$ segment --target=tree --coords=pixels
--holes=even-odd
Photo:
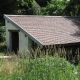
[[[59,16],[66,15],[64,13],[64,9],[65,9],[68,3],[68,1],[66,0],[67,1],[63,0],[51,0],[49,4],[48,2],[48,5],[42,9],[43,13],[43,14],[48,15],[52,15]]]
[[[0,17],[2,17],[4,13],[5,14],[17,14],[17,11],[19,7],[18,2],[19,4],[19,0],[0,0]]]
[[[80,16],[80,0],[74,0],[76,1],[72,0],[51,0],[48,4],[47,6],[42,8],[42,14],[44,15],[48,15],[61,16]]]
[[[25,14],[30,15],[31,14],[32,16],[33,12],[33,0],[21,0],[21,3],[19,4],[21,11],[22,14]]]
[[[0,0],[0,24],[1,22],[0,27],[0,41],[4,40],[3,39],[3,36],[4,30],[2,26],[3,26],[2,21],[3,23],[3,14],[33,14],[32,3],[33,5],[33,0]]]
[[[65,10],[65,14],[69,16],[80,16],[80,0],[77,0],[73,1],[75,0],[70,0],[69,4],[66,6]]]

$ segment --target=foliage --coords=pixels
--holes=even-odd
[[[3,42],[5,39],[5,35],[4,37],[5,33],[5,27],[3,26],[4,24],[2,21],[0,24],[0,42]]]
[[[5,30],[6,29],[2,26],[4,26],[3,22],[4,24],[3,18],[3,14],[33,14],[33,11],[32,6],[33,0],[0,0],[0,43],[2,40],[3,42],[5,38],[4,37],[5,32],[4,34]]]
[[[73,1],[75,0],[70,0],[69,4],[66,6],[65,11],[65,15],[72,16],[80,16],[80,3],[79,5],[80,1],[80,0],[77,0]]]
[[[0,79],[5,80],[54,80],[52,79],[57,80],[79,80],[77,77],[78,74],[74,74],[77,73],[77,68],[73,65],[69,63],[69,62],[62,58],[56,57],[45,56],[41,58],[29,59],[17,57],[13,57],[12,59],[1,60],[0,63]]]
[[[42,14],[44,15],[48,15],[61,16],[80,16],[80,3],[79,5],[80,1],[79,0],[73,1],[75,0],[51,0],[48,4],[47,6],[42,8]]]
[[[21,0],[20,4],[19,4],[21,11],[22,14],[27,14],[28,15],[33,14],[33,7],[32,9],[33,5],[33,0]]]
[[[73,1],[75,0],[36,0],[41,7],[42,3],[45,5],[43,5],[44,7],[42,9],[41,14],[44,15],[56,15],[54,16],[58,15],[56,16],[60,15],[58,16],[64,16],[62,15],[67,16],[65,15],[70,16],[79,16],[80,14],[80,4],[79,6],[80,1],[79,0]],[[12,0],[6,0],[8,1],[4,0],[0,0],[0,17],[2,17],[4,13],[5,14],[25,14],[29,15],[32,14],[30,15],[34,14],[35,11],[34,10],[33,5],[34,7],[33,0],[14,0],[16,1]]]
[[[19,5],[18,6],[19,0],[0,0],[0,15],[2,18],[3,14],[17,14],[17,12]]]
[[[33,0],[14,0],[16,1],[12,0],[0,0],[0,17],[2,17],[4,13],[5,14],[32,14],[32,6]]]
[[[42,8],[43,14],[48,15],[56,15],[54,16],[58,15],[56,16],[60,15],[58,16],[64,15],[64,10],[68,4],[68,1],[60,0],[51,0],[49,4],[48,2],[48,5],[46,7]]]
[[[31,50],[32,55],[31,55],[33,58],[40,57],[47,55],[51,55],[52,56],[65,58],[67,60],[71,63],[77,65],[80,60],[80,50],[79,52],[80,49],[78,45],[78,48],[75,48],[75,46],[69,46],[71,47],[67,46],[64,46],[64,47],[60,45],[56,46],[53,45],[49,46],[51,45],[47,46],[42,47],[44,48],[39,47],[39,46],[34,49],[34,46]]]
[[[79,60],[79,65],[78,63],[76,70],[77,68],[77,72],[76,73],[79,80],[80,78],[80,62]]]
[[[70,79],[71,80],[75,80],[76,78],[76,77],[73,72],[74,70],[74,66],[73,65],[69,65],[71,64],[69,63],[63,59],[62,58],[58,58],[54,57],[55,58],[51,57],[45,57],[47,58],[43,57],[45,58],[40,58],[30,61],[28,67],[29,65],[28,69],[28,73],[25,75],[30,77],[27,78],[30,80],[34,79],[33,80],[39,79],[37,80],[53,80],[51,79],[58,80],[66,80]],[[72,77],[73,75],[73,79]]]

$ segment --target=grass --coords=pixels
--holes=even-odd
[[[18,59],[14,58],[17,60],[12,59],[8,60],[9,59],[5,60],[1,60],[0,63],[0,80],[80,80],[80,65],[76,66],[75,66],[71,64],[67,61],[61,58],[55,57],[48,57],[50,56],[41,58],[35,59],[29,59],[31,60],[23,59]]]
[[[69,64],[68,62],[61,58],[53,57],[48,57],[47,55],[46,59],[44,56],[44,58],[40,58],[32,61],[29,63],[29,69],[27,69],[31,72],[27,74],[29,75],[32,75],[28,78],[30,79],[29,80],[31,79],[32,80],[32,78],[30,77],[33,76],[33,79],[34,80],[39,80],[37,79],[42,80],[54,80],[52,79],[57,80],[69,80],[69,79],[74,80],[72,79],[71,78],[73,74],[74,76],[72,77],[76,78],[74,74],[73,72],[74,70],[74,66]],[[67,78],[68,76],[68,79]]]
[[[66,53],[64,49],[60,49],[59,47],[58,51],[55,49],[53,49],[53,51],[50,51],[46,50],[45,52],[40,50],[40,48],[38,48],[34,51],[33,52],[34,56],[32,58],[32,55],[30,59],[30,57],[25,55],[25,53],[26,52],[26,54],[28,54],[30,53],[26,51],[23,51],[16,56],[17,55],[13,55],[13,57],[8,59],[0,59],[0,80],[80,80],[80,61],[76,66],[67,61],[65,57],[66,54],[64,53]],[[4,43],[0,43],[0,51],[1,55],[5,55],[6,49],[5,45]],[[51,56],[51,52],[52,52],[53,56]],[[63,58],[62,56],[63,54]]]
[[[79,80],[80,78],[80,64],[79,62],[77,66],[76,66],[67,61],[65,56],[66,54],[66,52],[64,48],[63,49],[59,48],[57,50],[55,46],[54,48],[51,52],[51,50],[53,47],[52,48],[48,47],[45,52],[39,48],[38,48],[34,51],[32,51],[34,55],[32,56],[28,56],[29,52],[27,51],[23,51],[16,56],[17,55],[13,55],[13,57],[8,59],[0,59],[0,80]],[[5,55],[6,50],[5,43],[0,43],[0,51],[1,55]],[[52,55],[53,53],[53,57]]]
[[[59,57],[59,55],[55,56],[57,55],[52,56],[47,54],[49,53],[46,50],[46,55],[42,55],[43,54],[41,51],[39,53],[37,52],[39,51],[35,51],[35,55],[34,56],[36,57],[32,58],[31,58],[28,56],[25,57],[25,53],[24,52],[19,55],[19,53],[16,57],[16,55],[13,55],[13,57],[8,59],[1,59],[0,62],[0,80],[79,80],[80,78],[80,63],[76,66],[67,61],[66,58]],[[42,54],[40,55],[42,56],[37,56],[37,54],[39,54],[41,52]],[[6,48],[2,47],[3,50]],[[3,47],[3,44],[2,45]],[[26,53],[27,55],[27,52]],[[24,55],[21,55],[22,54]]]
[[[71,64],[63,58],[57,57],[45,56],[41,58],[32,59],[22,58],[21,58],[17,56],[17,57],[14,58],[14,56],[12,59],[8,59],[0,60],[0,79],[3,80],[78,80],[80,79],[79,74],[80,69],[79,72],[78,70],[80,67],[80,66],[75,66],[72,64]]]

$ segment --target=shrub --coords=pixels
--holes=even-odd
[[[75,67],[65,60],[65,59],[56,57],[52,58],[54,57],[48,57],[46,58],[40,58],[33,60],[31,60],[28,64],[28,69],[26,73],[27,79],[30,80],[54,80],[52,79],[57,80],[76,80],[76,75],[74,73]]]
[[[74,73],[77,75],[78,79],[80,79],[80,60],[77,66],[76,65],[77,70],[78,71]]]
[[[0,21],[0,42],[3,42],[5,39],[5,28],[4,25],[3,27],[4,23]]]

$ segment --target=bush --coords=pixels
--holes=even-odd
[[[46,57],[48,58],[41,58],[33,60],[31,60],[28,64],[28,69],[26,73],[27,79],[30,80],[54,80],[52,79],[57,80],[76,80],[76,75],[74,73],[75,67],[68,62],[64,59],[63,58],[59,58],[53,57],[55,58],[51,57]]]
[[[3,26],[4,24],[2,21],[0,24],[0,42],[4,41],[5,39],[5,27]]]
[[[79,80],[80,78],[80,60],[79,63],[76,68],[77,68],[77,72],[75,73],[77,76]]]

